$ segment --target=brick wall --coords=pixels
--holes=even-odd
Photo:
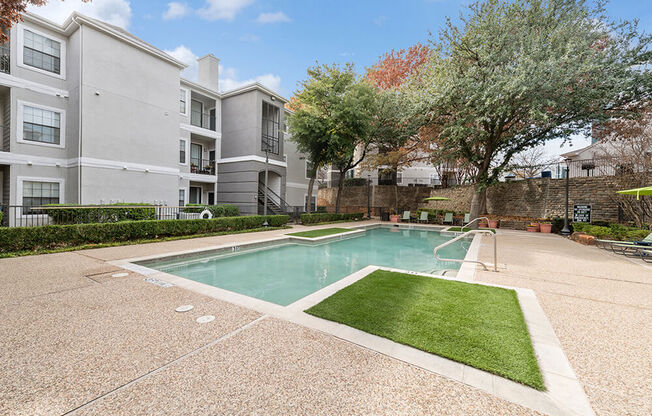
[[[564,215],[565,179],[538,178],[497,184],[489,188],[488,193],[487,208],[488,214],[496,215],[546,218]],[[396,208],[400,211],[406,209],[414,211],[418,208],[433,208],[464,212],[470,211],[473,189],[470,185],[444,189],[435,189],[423,187],[372,186],[371,191],[372,207]],[[618,206],[611,198],[617,190],[640,186],[633,179],[621,176],[602,176],[600,177],[581,177],[571,178],[569,184],[569,198],[570,216],[574,204],[592,204],[592,220],[618,221]],[[342,199],[342,212],[367,211],[367,187],[345,187]],[[337,188],[319,189],[318,205],[327,207],[328,211],[334,211]],[[427,196],[440,196],[450,198],[450,201],[422,202]],[[648,183],[652,183],[652,173],[648,177]]]

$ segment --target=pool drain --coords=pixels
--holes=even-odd
[[[111,275],[111,277],[115,278],[119,278],[128,276],[129,274],[130,273],[122,272],[120,273],[116,273]]]
[[[196,322],[201,324],[210,322],[214,320],[215,318],[214,316],[210,315],[206,315],[198,318],[197,318]]]
[[[175,309],[176,312],[186,312],[191,310],[195,307],[192,305],[182,305]]]

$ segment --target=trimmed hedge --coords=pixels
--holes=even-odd
[[[252,229],[262,227],[266,219],[271,227],[284,226],[289,221],[289,217],[285,215],[273,216],[258,216],[226,217],[213,219],[181,220],[159,220],[129,221],[109,223],[80,224],[68,225],[51,225],[36,227],[9,227],[0,229],[0,253],[48,249],[87,244],[94,244],[127,241],[199,234],[205,234]]]
[[[54,224],[78,224],[101,223],[107,223],[127,221],[156,220],[156,210],[151,204],[133,203],[117,203],[100,206],[71,206],[63,204],[49,204],[44,207],[58,207],[55,209],[46,209],[40,210],[49,216]],[[131,208],[114,208],[112,207],[127,206]]]
[[[646,237],[652,231],[633,227],[629,227],[615,223],[610,224],[608,227],[578,222],[579,223],[573,223],[574,231],[586,233],[600,239],[605,239],[627,241],[639,241]]]
[[[196,213],[201,213],[205,209],[212,213],[214,218],[223,217],[236,217],[240,215],[238,207],[235,205],[230,205],[226,204],[220,205],[214,205],[192,204],[187,204],[184,210],[185,212]]]
[[[363,219],[364,213],[360,212],[361,213],[325,213],[303,214],[300,216],[301,224],[314,224],[318,223],[338,221],[345,220],[358,220]]]

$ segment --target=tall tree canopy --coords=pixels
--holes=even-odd
[[[607,18],[601,0],[592,6],[583,0],[482,0],[470,5],[458,24],[448,20],[438,39],[431,39],[433,53],[418,77],[409,83],[415,101],[422,103],[415,111],[428,113],[429,123],[441,151],[458,156],[475,167],[476,190],[471,207],[472,217],[477,217],[484,209],[486,187],[498,180],[514,155],[552,139],[587,130],[593,124],[624,113],[628,103],[650,94],[650,73],[644,69],[650,60],[650,36],[639,34],[635,22],[614,23]]]
[[[8,31],[14,24],[22,21],[21,15],[25,12],[28,5],[41,6],[46,4],[48,0],[2,0],[0,3],[0,28]],[[4,31],[0,31],[0,43],[3,43],[9,40],[8,36]],[[81,0],[87,2],[91,0]]]
[[[374,88],[364,79],[357,75],[352,64],[347,64],[343,67],[336,65],[319,65],[308,69],[308,79],[300,83],[300,87],[293,98],[292,105],[295,109],[288,119],[289,131],[301,152],[305,152],[313,162],[331,164],[339,173],[339,179],[336,211],[339,212],[341,195],[345,173],[359,164],[364,158],[372,137],[372,120],[376,112],[376,98]]]

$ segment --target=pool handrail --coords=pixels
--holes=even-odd
[[[477,229],[475,230],[471,230],[463,233],[450,240],[447,241],[434,248],[433,253],[435,259],[439,261],[451,262],[466,263],[464,262],[474,263],[482,265],[485,271],[489,271],[489,270],[485,263],[478,260],[454,259],[450,259],[440,258],[437,253],[440,249],[451,244],[472,234],[490,234],[493,239],[493,246],[494,258],[493,271],[497,273],[497,247],[496,234],[492,231],[481,229]],[[477,217],[474,221],[478,219]]]

